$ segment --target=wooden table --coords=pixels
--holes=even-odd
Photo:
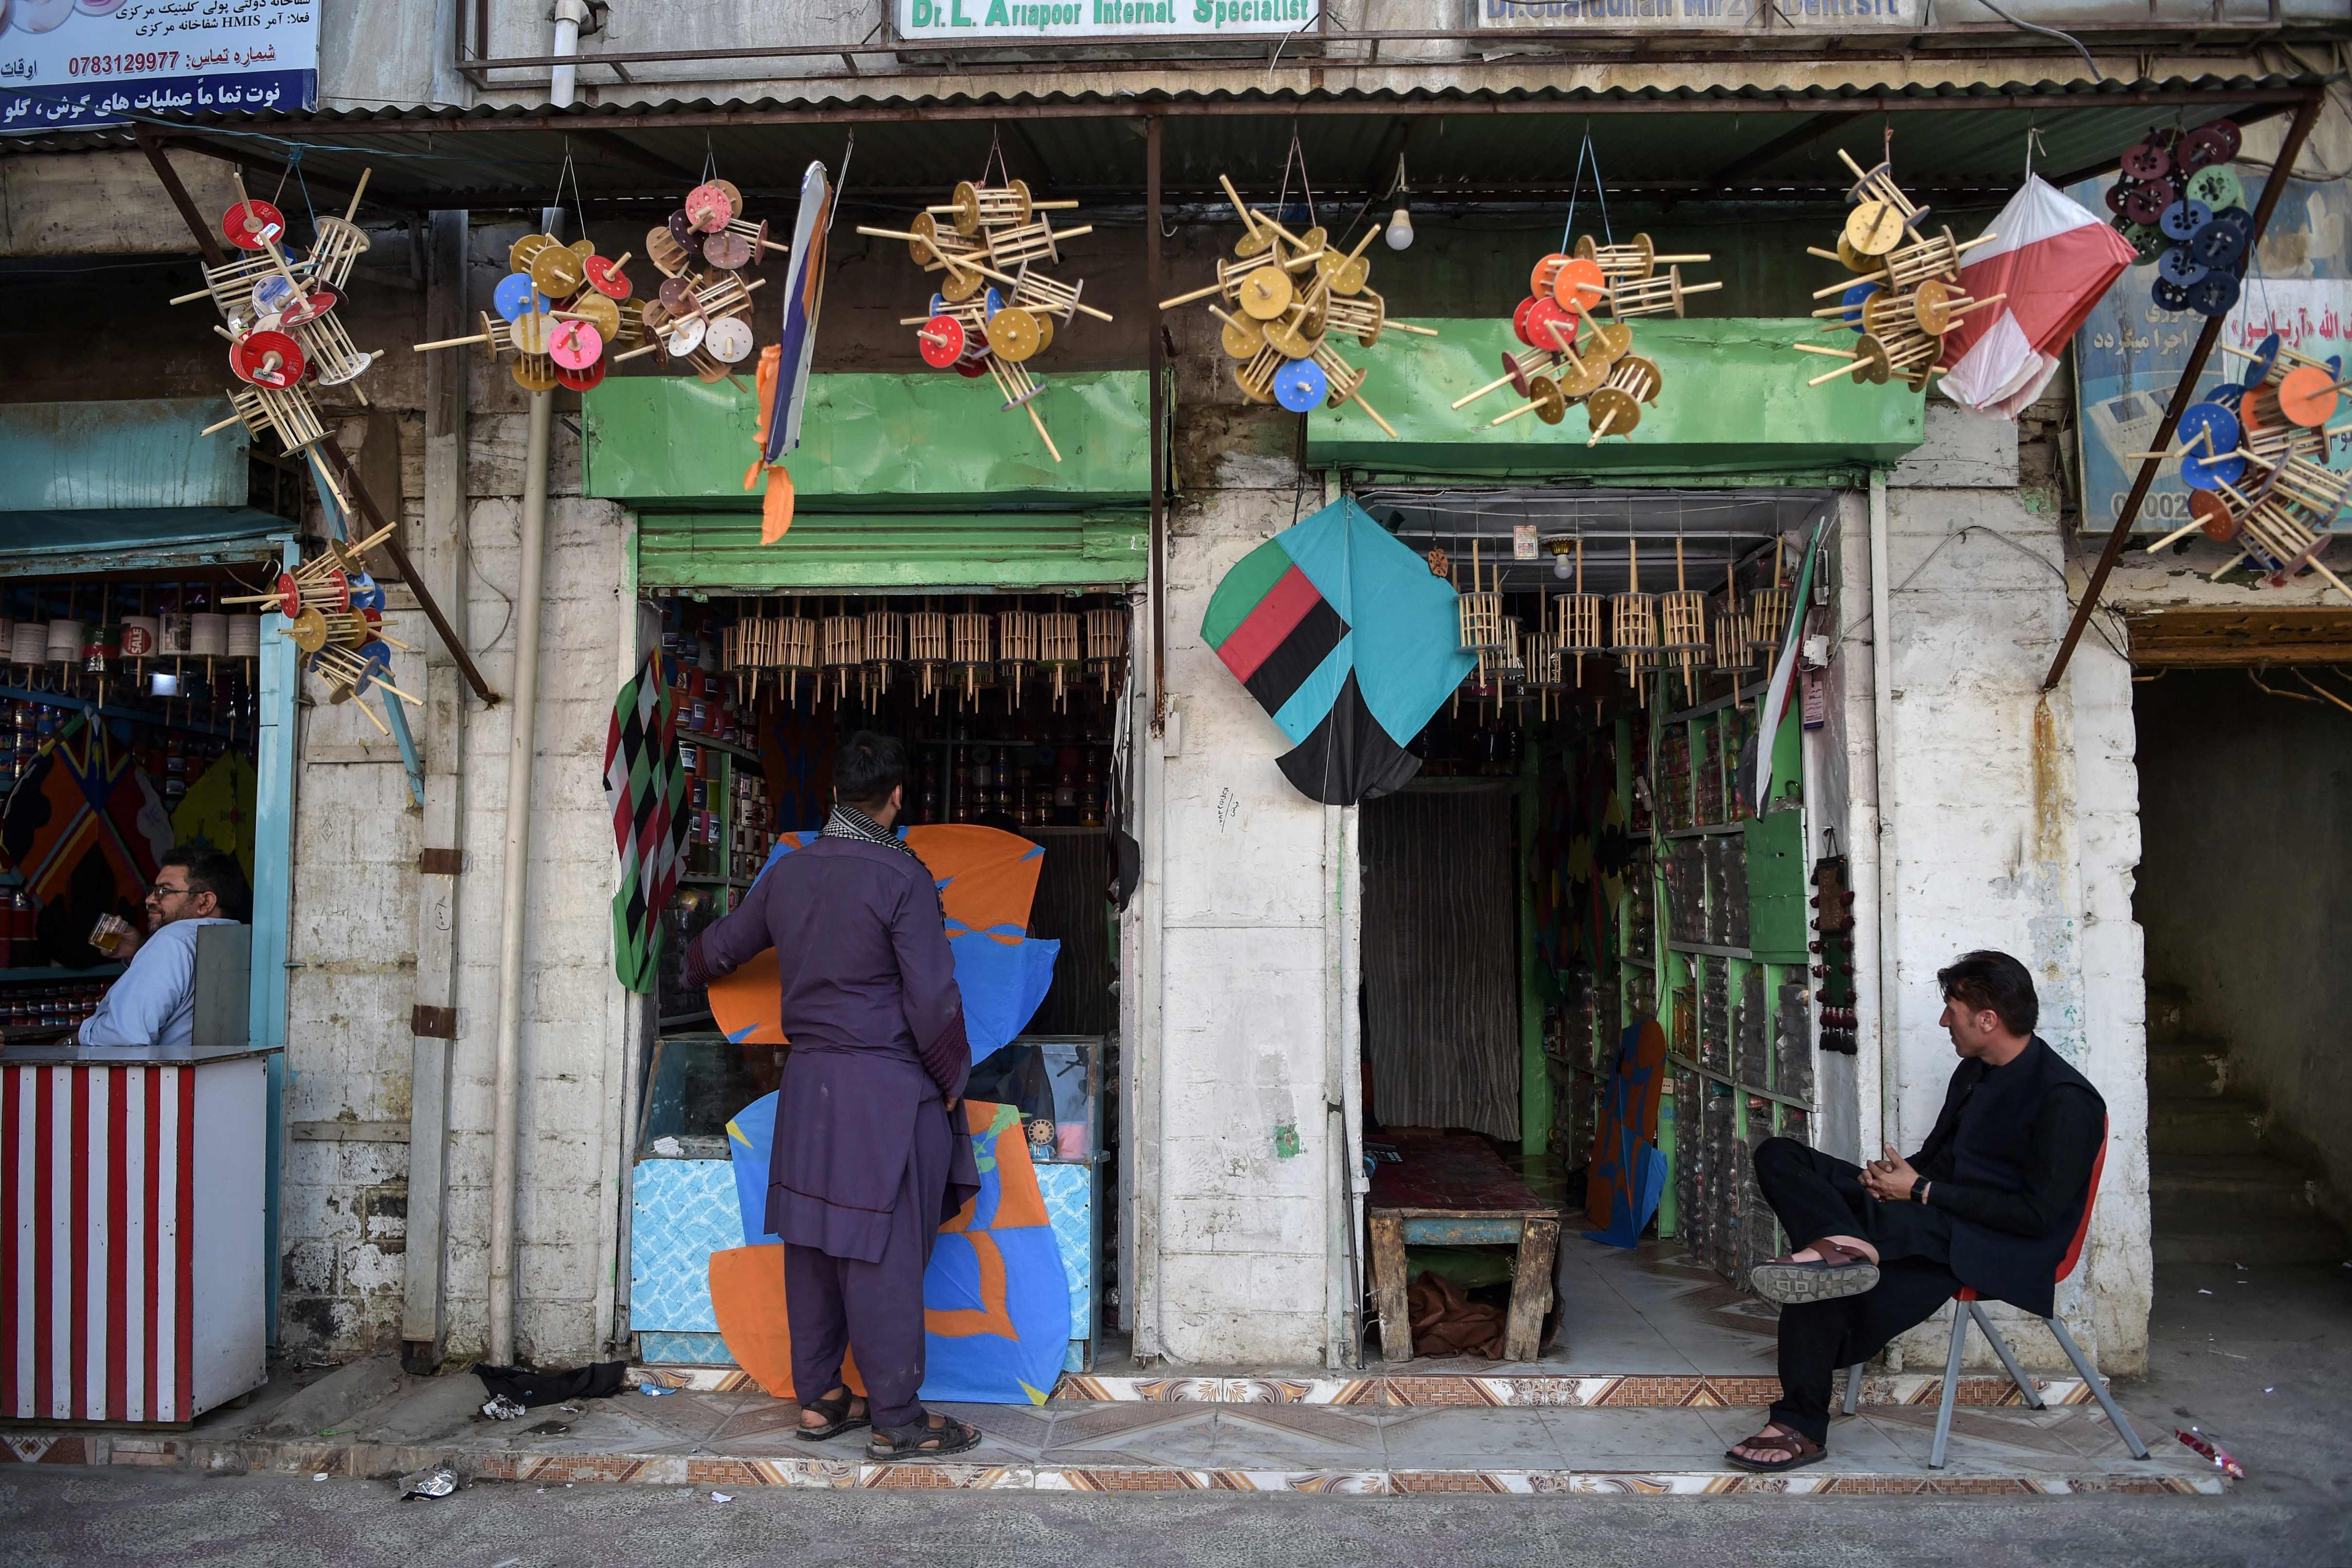
[[[1474,1134],[1395,1127],[1367,1140],[1367,1143],[1388,1143],[1402,1156],[1400,1163],[1381,1162],[1373,1169],[1368,1209],[1372,1272],[1386,1362],[1408,1362],[1413,1354],[1408,1299],[1406,1245],[1451,1246],[1508,1243],[1517,1248],[1516,1268],[1504,1339],[1503,1360],[1530,1362],[1539,1356],[1542,1323],[1553,1298],[1553,1270],[1559,1233],[1559,1211],[1538,1199],[1483,1138]]]

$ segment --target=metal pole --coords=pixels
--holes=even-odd
[[[2053,689],[2063,676],[2113,569],[2119,559],[2163,458],[2145,458],[2088,582],[2041,689]],[[2324,93],[2307,96],[2296,112],[2253,214],[2249,258],[2258,247],[2295,163],[2325,101]],[[2224,316],[2207,319],[2150,447],[2158,455],[2168,450],[2180,419],[2196,396],[2197,384],[2221,331]]]
[[[1151,730],[1160,734],[1166,721],[1167,579],[1164,503],[1166,449],[1163,329],[1156,312],[1148,320],[1149,431],[1150,503],[1150,594],[1152,620],[1153,700]],[[1147,166],[1146,195],[1147,247],[1147,299],[1162,298],[1163,268],[1161,241],[1162,120],[1156,114],[1146,119]]]

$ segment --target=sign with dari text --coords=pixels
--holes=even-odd
[[[900,41],[912,45],[959,38],[1022,39],[1040,41],[1117,42],[1122,38],[1181,36],[1209,38],[1246,35],[1287,35],[1319,27],[1321,0],[893,0],[893,18]]]
[[[0,132],[23,132],[80,129],[160,115],[221,110],[309,110],[315,107],[318,62],[318,0],[0,0]]]
[[[1763,26],[1762,0],[1473,0],[1474,25],[1479,28],[1505,30],[1565,29],[1619,33],[1674,29],[1742,29]],[[1774,26],[1796,29],[1843,29],[1919,26],[1922,0],[1780,0]]]

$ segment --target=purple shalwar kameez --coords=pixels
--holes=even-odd
[[[876,1425],[906,1427],[924,1419],[918,1394],[926,1368],[922,1279],[937,1232],[980,1188],[971,1142],[958,1103],[971,1066],[961,1004],[934,879],[919,860],[861,815],[837,809],[823,837],[772,864],[738,909],[703,931],[687,952],[688,982],[705,985],[772,946],[780,962],[782,1029],[792,1044],[781,1082],[766,1214],[768,1230],[782,1239],[795,1392],[804,1403],[839,1385],[845,1346],[855,1351]]]

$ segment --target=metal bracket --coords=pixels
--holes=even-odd
[[[457,1037],[457,1013],[455,1008],[415,1005],[412,1013],[412,1035],[433,1038],[453,1040]]]

